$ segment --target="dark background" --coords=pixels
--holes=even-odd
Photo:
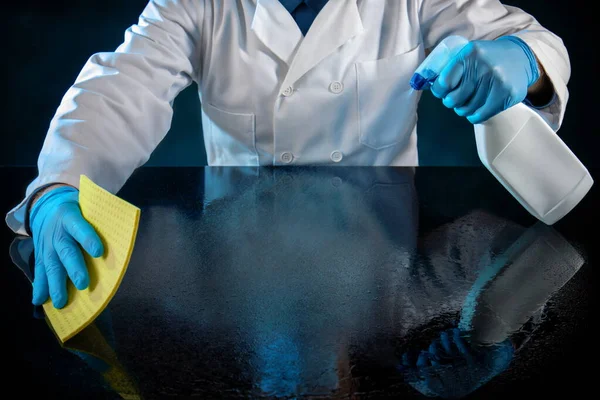
[[[0,166],[31,166],[35,163],[50,121],[64,93],[74,81],[84,63],[93,53],[114,50],[123,40],[125,30],[136,22],[147,0],[106,0],[102,1],[80,0],[20,0],[3,5],[5,16],[0,32],[5,31],[0,67],[2,72],[4,93],[4,104],[2,108],[4,131],[0,137]],[[559,134],[587,167],[600,166],[593,155],[599,140],[594,132],[595,121],[591,120],[596,110],[596,101],[591,99],[593,94],[598,92],[595,76],[598,70],[596,50],[594,13],[579,1],[545,0],[505,0],[505,4],[518,6],[536,17],[540,23],[561,37],[565,43],[571,57],[572,75],[569,83],[570,97],[564,122]],[[421,165],[480,165],[469,123],[444,107],[439,101],[428,93],[423,96],[419,111],[419,148]],[[206,164],[196,86],[192,85],[180,94],[174,105],[175,113],[170,133],[153,154],[147,166],[197,166]]]

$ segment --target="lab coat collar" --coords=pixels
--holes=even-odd
[[[262,42],[290,67],[282,87],[287,87],[292,85],[311,69],[330,54],[349,40],[364,31],[364,29],[356,0],[329,0],[325,5],[312,24],[310,29],[304,38],[295,20],[279,0],[257,0],[257,5],[251,28]]]
[[[279,0],[257,0],[256,8],[251,27],[251,29],[262,42],[278,57],[287,64],[290,65],[294,54],[301,42],[303,37],[302,33],[296,22],[284,6]]]
[[[362,33],[364,29],[356,0],[329,0],[317,16],[293,58],[290,68],[282,87],[285,88],[291,86],[299,79],[325,58],[358,34]]]

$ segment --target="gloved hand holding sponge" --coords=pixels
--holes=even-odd
[[[42,305],[50,297],[55,308],[63,308],[67,302],[67,279],[70,279],[78,290],[85,290],[89,284],[89,276],[81,248],[91,256],[97,258],[102,256],[104,252],[103,243],[94,229],[84,218],[79,207],[78,190],[70,186],[56,186],[43,194],[31,207],[29,221],[34,244],[35,258],[35,266],[32,301],[34,305]]]

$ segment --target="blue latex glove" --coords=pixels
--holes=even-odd
[[[538,80],[540,75],[539,68],[534,54],[524,41],[514,36],[507,36],[494,40],[471,41],[453,58],[449,60],[431,87],[432,94],[441,99],[446,107],[454,109],[459,116],[466,117],[471,123],[476,124],[482,123],[497,114],[523,101],[526,97],[528,88]]]
[[[58,187],[46,193],[35,203],[30,212],[30,225],[34,243],[35,265],[33,289],[33,304],[41,305],[50,297],[55,308],[63,308],[67,302],[67,275],[79,291],[87,288],[89,284],[89,277],[83,255],[78,244],[82,246],[85,251],[93,257],[100,257],[105,251],[101,240],[93,228],[83,217],[80,210],[78,200],[78,191],[71,187]]]
[[[399,368],[405,375],[407,383],[423,394],[430,397],[455,398],[461,398],[472,392],[502,372],[509,366],[514,354],[512,343],[508,340],[493,346],[476,346],[469,343],[467,339],[463,337],[459,329],[452,329],[441,333],[439,338],[433,341],[428,349],[424,349],[412,355],[404,354]]]

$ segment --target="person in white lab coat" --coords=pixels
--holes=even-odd
[[[521,101],[533,107],[556,130],[560,128],[568,98],[569,58],[561,39],[540,25],[534,17],[517,8],[503,5],[499,0],[250,0],[228,1],[206,0],[151,0],[136,23],[126,31],[124,43],[113,52],[93,54],[62,101],[53,119],[38,160],[39,174],[28,187],[23,201],[6,215],[7,224],[16,233],[33,235],[38,263],[33,302],[38,305],[51,297],[56,308],[65,305],[67,275],[80,290],[90,281],[77,242],[93,257],[104,253],[100,239],[81,216],[77,201],[78,178],[83,174],[115,194],[136,168],[142,166],[169,130],[174,97],[193,82],[198,84],[206,152],[210,166],[314,165],[319,164],[388,166],[417,166],[416,110],[421,92],[410,89],[410,79],[427,52],[450,34],[462,35],[472,42],[442,71],[431,92],[472,123],[478,123]]]

